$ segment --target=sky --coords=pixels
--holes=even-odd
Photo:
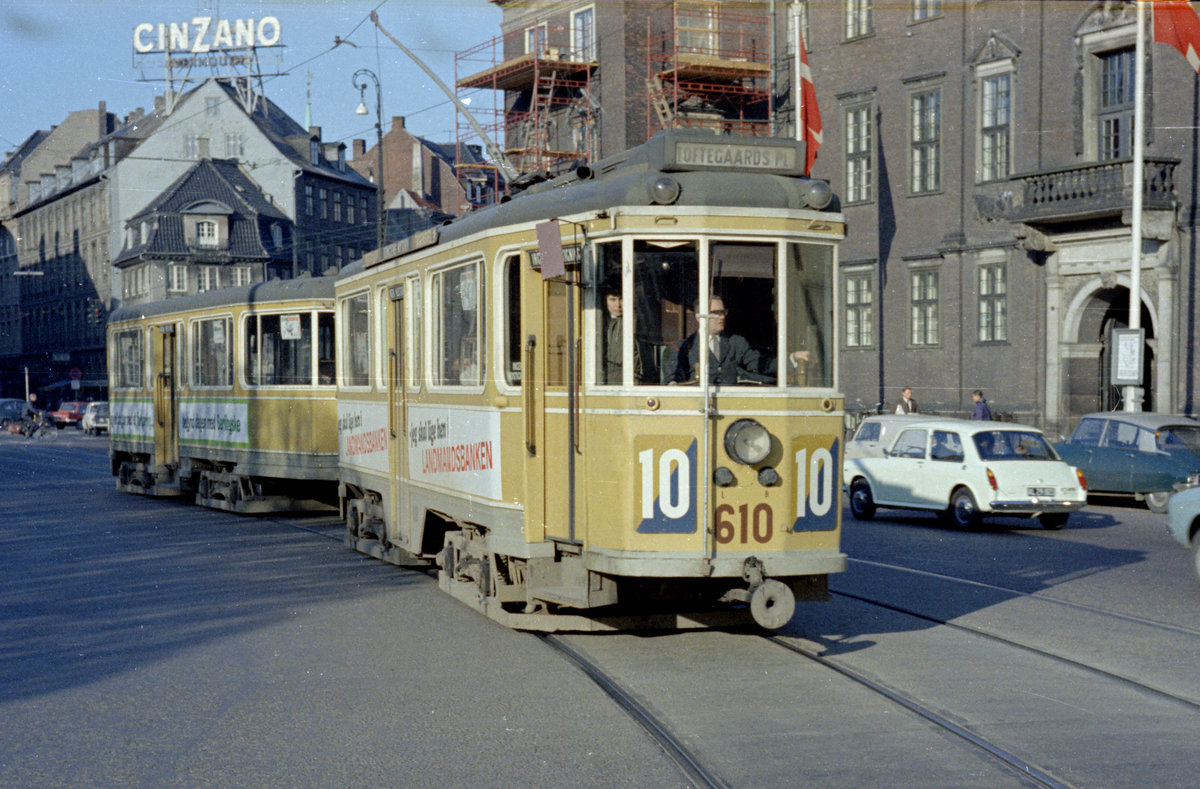
[[[283,48],[280,61],[260,51],[262,70],[287,72],[264,80],[264,93],[302,126],[306,117],[306,94],[311,90],[312,124],[321,127],[324,141],[363,139],[374,144],[374,84],[366,92],[370,115],[355,115],[360,98],[352,77],[359,68],[368,68],[380,77],[385,133],[393,115],[405,115],[407,129],[436,143],[455,139],[454,107],[430,78],[370,22],[369,11],[377,9],[381,26],[424,61],[453,90],[456,54],[500,36],[501,11],[489,0],[181,0],[153,2],[142,0],[0,0],[0,159],[34,132],[61,123],[72,110],[95,109],[100,101],[121,119],[140,107],[149,110],[164,87],[162,55],[142,55],[135,61],[134,30],[137,25],[190,21],[196,15],[231,20],[271,16],[278,17]],[[490,66],[491,48],[481,53],[489,61],[464,61],[463,75]],[[470,98],[490,111],[494,101],[488,90]],[[347,42],[335,47],[335,36]],[[138,81],[142,75],[157,81]]]

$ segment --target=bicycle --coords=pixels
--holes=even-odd
[[[52,440],[57,438],[59,430],[53,421],[43,412],[39,412],[33,418],[26,419],[21,431],[27,440]]]

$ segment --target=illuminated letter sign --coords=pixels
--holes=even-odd
[[[133,31],[133,46],[136,54],[163,52],[200,54],[231,49],[243,49],[256,46],[269,47],[281,45],[281,24],[275,16],[229,20],[214,18],[210,16],[197,16],[188,21],[153,24],[144,22],[136,25]]]

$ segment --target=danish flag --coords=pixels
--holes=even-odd
[[[806,145],[804,175],[809,176],[817,156],[817,151],[823,140],[821,119],[802,34],[797,30],[797,42],[800,54],[800,71],[799,78],[801,87],[800,108],[800,121],[803,131],[803,139]]]
[[[1200,72],[1200,17],[1186,0],[1159,0],[1152,5],[1153,15],[1153,37],[1155,41],[1172,46],[1185,56],[1194,71]]]

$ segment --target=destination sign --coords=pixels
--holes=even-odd
[[[772,170],[795,171],[798,167],[800,147],[794,144],[776,145],[753,145],[735,142],[715,141],[680,141],[675,144],[675,165],[685,167],[712,167],[760,170]]]

